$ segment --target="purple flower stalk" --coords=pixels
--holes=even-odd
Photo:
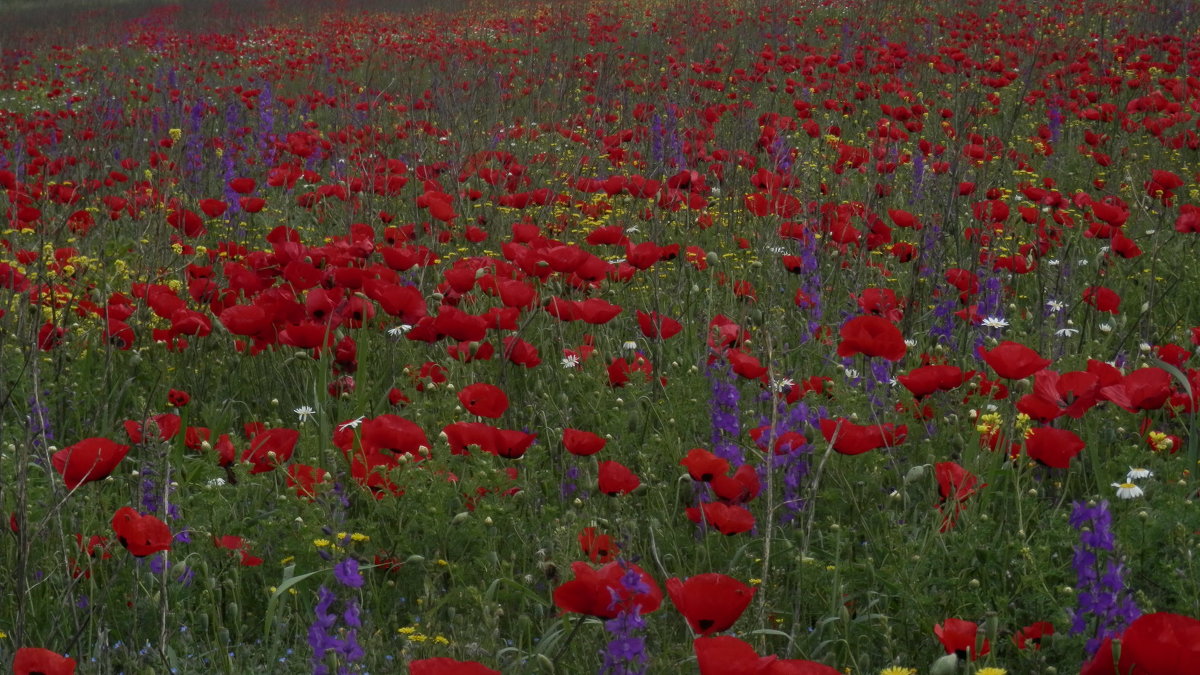
[[[707,371],[711,386],[710,404],[712,428],[711,444],[713,454],[728,461],[735,468],[745,463],[743,453],[736,442],[741,433],[739,417],[740,392],[735,382],[732,371],[727,367],[718,370],[710,365]]]
[[[605,622],[605,629],[613,636],[602,653],[602,664],[599,671],[600,675],[640,675],[645,673],[648,656],[645,649],[645,640],[642,634],[645,628],[645,623],[641,616],[637,605],[622,611],[615,617]],[[622,578],[622,586],[635,593],[644,593],[650,590],[632,566],[628,566]],[[615,593],[613,599],[614,605],[618,600]]]
[[[1072,612],[1071,634],[1086,633],[1089,622],[1094,622],[1094,630],[1086,645],[1088,658],[1094,655],[1105,639],[1119,635],[1141,612],[1125,587],[1122,564],[1101,552],[1112,552],[1115,548],[1115,539],[1111,529],[1112,517],[1107,500],[1090,507],[1084,502],[1075,502],[1069,522],[1080,534],[1080,545],[1074,548],[1072,563],[1078,578],[1078,609]]]

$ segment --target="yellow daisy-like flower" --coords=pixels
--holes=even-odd
[[[976,675],[1007,675],[1007,670],[1003,668],[995,667],[986,667],[976,671]]]
[[[917,671],[915,668],[911,668],[896,666],[886,668],[880,672],[880,675],[916,675]]]

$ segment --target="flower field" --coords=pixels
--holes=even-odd
[[[1200,42],[1195,1],[697,0],[410,3],[305,0],[0,7],[0,440],[0,565],[0,659],[17,673],[626,673],[932,675],[1200,674],[1200,358]]]

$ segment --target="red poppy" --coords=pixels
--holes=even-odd
[[[1099,311],[1114,314],[1118,314],[1121,300],[1120,296],[1115,292],[1107,287],[1099,286],[1093,286],[1087,288],[1083,291],[1082,298],[1085,303],[1090,305]]]
[[[852,319],[842,326],[840,333],[842,339],[837,350],[838,356],[847,357],[862,353],[867,356],[878,356],[893,362],[901,359],[905,355],[907,347],[902,333],[892,322],[882,317],[873,315],[863,315]]]
[[[433,658],[414,660],[409,665],[409,675],[501,675],[501,671],[489,668],[475,661],[460,661],[446,657]]]
[[[750,464],[744,464],[737,469],[732,476],[718,475],[714,477],[710,484],[714,494],[723,501],[730,504],[741,504],[756,498],[761,490],[761,485],[756,470]]]
[[[674,336],[682,330],[682,326],[678,321],[655,312],[648,313],[638,310],[636,314],[638,324],[641,331],[646,337],[651,339],[660,338],[665,340]]]
[[[249,447],[243,452],[241,462],[252,462],[251,474],[267,472],[288,461],[291,457],[299,438],[299,432],[293,429],[285,428],[265,430],[254,436]]]
[[[619,551],[619,546],[615,543],[610,535],[604,534],[597,534],[594,527],[585,527],[578,536],[578,541],[583,552],[592,562],[602,564],[612,562]]]
[[[589,456],[597,453],[605,447],[607,440],[599,435],[587,431],[570,428],[564,428],[562,438],[563,445],[570,454],[578,456]]]
[[[731,467],[728,461],[718,457],[706,449],[700,448],[693,448],[679,463],[687,469],[691,478],[696,481],[709,482],[718,476],[724,475]]]
[[[880,425],[860,426],[845,418],[837,419],[821,419],[820,424],[821,432],[826,441],[833,443],[833,449],[841,454],[852,455],[861,454],[873,449],[898,445],[905,441],[907,433],[907,425],[895,426],[889,423]]]
[[[1120,655],[1115,670],[1113,643],[1111,639],[1105,641],[1090,662],[1083,666],[1080,675],[1130,675],[1134,673],[1144,673],[1156,675],[1193,675],[1200,660],[1200,620],[1182,615],[1160,612],[1140,616],[1131,623],[1120,638]]]
[[[143,442],[144,438],[143,429],[156,432],[158,439],[164,441],[172,439],[179,431],[181,426],[181,420],[179,416],[172,413],[156,414],[144,422],[129,420],[124,422],[123,426],[132,443],[137,444]]]
[[[12,663],[13,675],[74,675],[76,667],[76,661],[47,649],[35,647],[23,647],[17,650]]]
[[[601,461],[599,465],[598,480],[598,488],[602,493],[612,496],[628,494],[641,485],[640,480],[637,475],[621,464],[615,461]]]
[[[981,350],[980,354],[987,364],[1002,378],[1017,380],[1030,376],[1050,365],[1051,361],[1043,358],[1034,350],[1019,343],[1005,340],[990,351]]]
[[[655,580],[635,564],[624,561],[614,561],[594,570],[585,562],[572,562],[574,579],[559,586],[553,592],[554,603],[562,611],[610,619],[616,617],[619,613],[636,607],[641,614],[653,613],[661,606],[662,592]],[[625,583],[626,574],[636,575],[636,583]]]
[[[754,527],[755,521],[753,514],[743,506],[736,504],[728,504],[721,502],[711,502],[703,504],[700,508],[691,507],[685,510],[685,516],[694,523],[706,522],[722,534],[729,536],[749,531]]]
[[[985,638],[982,643],[982,647],[977,650],[977,639],[978,627],[975,623],[955,618],[949,618],[942,624],[934,625],[934,631],[948,654],[952,653],[963,659],[969,658],[975,660],[982,655],[986,655],[990,650],[989,641]]]
[[[685,581],[675,578],[666,580],[667,593],[678,611],[684,616],[694,633],[708,635],[726,630],[734,624],[753,599],[757,590],[727,575],[716,573],[707,573],[694,576]]]
[[[159,551],[171,551],[172,536],[167,525],[153,515],[142,515],[130,507],[122,507],[115,512],[111,524],[118,541],[135,557],[143,557]]]
[[[1148,367],[1135,370],[1124,376],[1119,383],[1100,387],[1100,397],[1110,401],[1130,412],[1159,409],[1164,405],[1171,394],[1171,375],[1166,371],[1157,367]]]
[[[841,671],[826,665],[811,661],[795,659],[778,659],[775,655],[759,656],[749,643],[731,636],[697,637],[693,643],[700,675],[840,675]]]
[[[1052,623],[1043,621],[1031,624],[1020,629],[1013,637],[1014,642],[1019,649],[1025,649],[1028,644],[1032,644],[1035,650],[1040,650],[1043,638],[1054,634],[1054,627]]]
[[[130,446],[118,444],[106,438],[95,437],[86,439],[60,450],[52,455],[51,459],[53,467],[63,478],[67,488],[73,490],[86,483],[104,479],[110,474],[129,452]]]
[[[465,408],[473,414],[493,419],[498,418],[509,408],[509,399],[503,390],[493,385],[485,383],[476,383],[463,388],[458,394],[458,398]]]
[[[981,488],[977,477],[955,462],[944,462],[935,464],[935,474],[939,489],[940,498],[942,502],[951,501],[963,501],[975,493],[977,486]]]
[[[190,401],[190,395],[185,391],[174,389],[169,389],[167,399],[169,405],[178,408],[186,406]]]
[[[768,368],[762,365],[760,360],[756,357],[737,349],[731,349],[726,354],[732,370],[736,374],[744,378],[752,380],[762,378],[767,374]]]
[[[286,469],[286,480],[288,487],[293,488],[298,497],[310,500],[316,496],[316,486],[325,483],[329,477],[328,473],[318,467],[302,464],[290,464]]]
[[[963,371],[959,367],[948,365],[930,365],[912,369],[907,375],[898,375],[897,380],[917,398],[923,398],[937,391],[949,391],[962,385],[969,376],[965,377]]]
[[[1040,427],[1033,430],[1031,435],[1026,438],[1026,451],[1030,458],[1036,460],[1049,467],[1065,469],[1069,467],[1071,459],[1077,455],[1086,445],[1075,433],[1068,430],[1049,427]]]

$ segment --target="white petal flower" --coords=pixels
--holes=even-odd
[[[984,327],[991,328],[996,328],[1000,329],[1008,327],[1009,323],[1003,317],[995,316],[988,316],[983,319],[982,324]]]
[[[347,429],[357,428],[365,419],[365,416],[361,416],[357,418],[349,421],[342,424],[338,426],[338,431],[344,431]]]
[[[315,415],[316,411],[310,406],[305,405],[295,408],[293,412],[298,416],[299,423],[303,423]]]
[[[1141,487],[1129,482],[1124,483],[1113,483],[1112,486],[1117,488],[1116,493],[1118,498],[1125,499],[1132,499],[1141,497],[1144,493]]]
[[[404,335],[413,328],[412,326],[407,324],[403,324],[392,328],[387,331],[390,336],[394,337],[400,337]]]
[[[1078,333],[1079,333],[1079,329],[1073,328],[1061,328],[1055,332],[1055,335],[1059,337],[1069,337],[1073,336]]]
[[[578,367],[581,362],[579,357],[573,354],[566,356],[562,359],[562,367],[568,369]]]
[[[1131,482],[1134,480],[1148,478],[1154,475],[1151,470],[1144,468],[1140,468],[1130,467],[1129,471],[1127,474],[1126,481]]]

